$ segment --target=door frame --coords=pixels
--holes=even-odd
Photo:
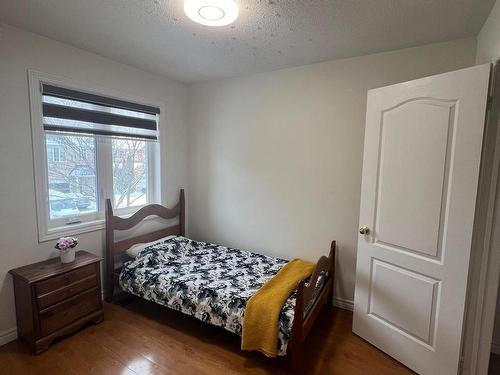
[[[470,273],[468,289],[468,301],[462,351],[463,355],[463,374],[478,375],[487,375],[491,348],[500,272],[500,225],[494,225],[500,222],[500,67],[500,60],[493,66],[490,88],[490,102],[486,116],[486,126],[483,144],[484,151],[482,159],[480,189],[477,203],[480,211],[476,213],[475,228],[476,237],[474,243],[475,254],[471,259]]]

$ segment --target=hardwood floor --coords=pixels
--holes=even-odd
[[[135,300],[123,306],[105,304],[105,321],[98,325],[91,325],[72,336],[54,343],[48,351],[36,356],[30,355],[15,341],[0,348],[0,373],[29,375],[56,374],[112,374],[130,375],[143,374],[284,374],[290,373],[285,359],[269,359],[260,354],[243,352],[239,350],[240,341],[238,337],[226,331],[145,301]],[[308,370],[297,371],[302,374],[342,374],[401,375],[414,373],[363,340],[351,332],[352,313],[342,310],[324,307],[306,343],[303,366]]]

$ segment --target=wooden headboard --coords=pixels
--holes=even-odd
[[[170,235],[185,235],[185,202],[184,189],[181,189],[179,201],[175,207],[169,208],[156,204],[146,205],[129,217],[125,218],[114,216],[111,200],[106,198],[105,209],[106,241],[106,259],[105,280],[106,284],[105,289],[106,294],[104,299],[108,302],[112,302],[115,281],[116,283],[121,269],[115,267],[116,256],[121,254],[135,244],[151,242]],[[147,217],[154,215],[166,219],[179,218],[179,223],[153,232],[143,234],[115,242],[114,236],[114,232],[118,230],[129,230],[142,222]]]

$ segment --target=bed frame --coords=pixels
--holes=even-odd
[[[174,208],[168,208],[155,204],[144,206],[131,216],[126,218],[114,216],[111,201],[106,199],[106,239],[105,298],[106,302],[112,302],[116,283],[117,286],[121,267],[115,268],[116,257],[135,244],[155,241],[169,235],[185,235],[185,199],[184,190],[180,189],[180,200]],[[335,256],[336,242],[332,240],[329,256],[322,256],[317,263],[309,281],[302,280],[297,289],[296,302],[292,332],[288,349],[291,359],[292,366],[296,369],[300,367],[301,358],[304,340],[312,327],[325,302],[332,305],[333,301],[335,265]],[[114,232],[132,229],[147,217],[155,215],[165,219],[171,219],[178,218],[178,224],[169,226],[163,229],[118,241],[114,240]],[[321,274],[326,275],[326,279],[320,292],[315,294],[315,286]],[[307,307],[309,308],[306,314],[305,312]]]

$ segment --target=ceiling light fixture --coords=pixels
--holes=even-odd
[[[224,26],[233,23],[238,17],[239,11],[237,6],[233,0],[185,0],[184,6],[184,10],[187,16],[192,20],[198,23],[209,26]]]

